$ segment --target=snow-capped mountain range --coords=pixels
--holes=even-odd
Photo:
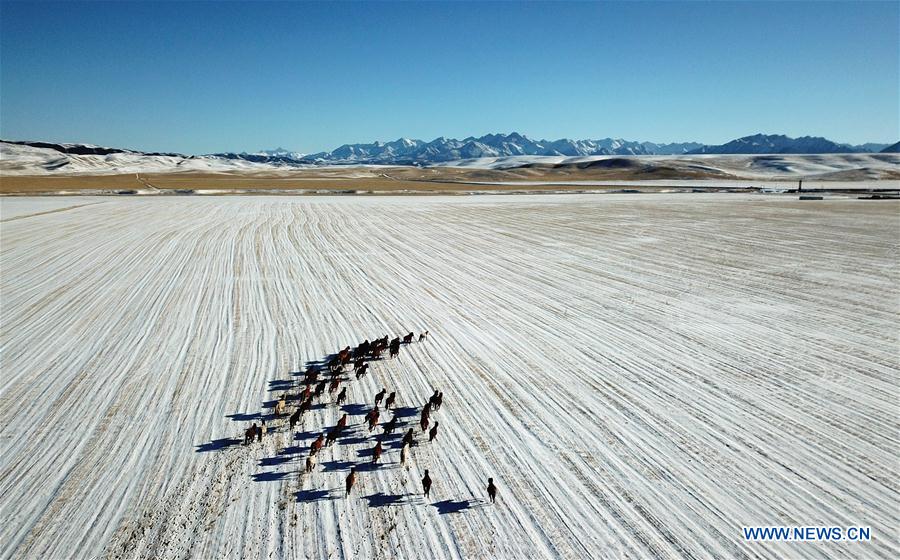
[[[888,145],[872,143],[855,146],[835,143],[824,138],[814,137],[789,138],[783,135],[767,135],[759,134],[745,137],[717,146],[688,142],[661,144],[610,138],[595,140],[534,140],[515,132],[509,134],[489,134],[479,137],[468,137],[461,140],[441,137],[428,142],[422,140],[402,138],[394,141],[343,145],[331,151],[302,155],[281,148],[252,154],[240,153],[220,153],[211,155],[229,159],[243,159],[266,163],[285,163],[289,160],[307,164],[406,164],[423,165],[475,158],[525,156],[668,155],[691,154],[747,154],[770,153],[774,154],[845,153],[876,153]]]
[[[509,134],[490,134],[479,137],[469,137],[462,140],[440,137],[428,142],[422,140],[403,138],[393,141],[362,144],[345,144],[331,151],[304,155],[295,159],[301,163],[326,164],[364,163],[375,164],[415,164],[422,165],[474,158],[533,155],[546,156],[631,155],[681,154],[704,146],[695,142],[663,144],[608,138],[600,140],[533,140],[524,135],[514,132]],[[229,159],[266,158],[265,162],[276,162],[286,157],[294,157],[286,150],[279,149],[252,154],[222,153],[212,155]]]
[[[36,170],[43,172],[125,172],[158,170],[225,171],[243,169],[270,169],[325,165],[457,165],[450,162],[485,161],[506,158],[525,166],[530,161],[568,158],[614,156],[683,156],[709,154],[847,154],[897,151],[897,143],[892,146],[871,143],[855,146],[840,144],[818,137],[789,138],[783,135],[751,135],[717,146],[692,142],[661,144],[609,138],[597,140],[533,140],[524,135],[514,132],[509,134],[491,134],[459,140],[440,137],[429,142],[403,138],[390,142],[377,142],[365,144],[346,144],[328,152],[305,154],[280,148],[249,153],[225,153],[191,156],[174,153],[145,152],[83,144],[18,141],[1,141],[0,171],[6,174],[24,174]]]

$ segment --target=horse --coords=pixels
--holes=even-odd
[[[402,441],[403,445],[407,445],[407,444],[411,447],[415,443],[414,438],[414,433],[413,428],[409,428]]]
[[[427,431],[429,425],[430,419],[426,416],[421,419],[420,425],[423,432]]]
[[[440,410],[442,406],[442,402],[443,394],[444,393],[440,392],[437,397],[435,403],[435,408],[436,410]]]
[[[368,418],[369,422],[369,431],[371,432],[377,425],[379,417],[379,410],[375,407],[370,413]]]
[[[422,410],[421,416],[421,420],[427,420],[430,416],[430,402],[426,403]]]
[[[405,466],[410,452],[410,443],[404,443],[401,449],[400,462],[401,466]]]
[[[277,417],[283,415],[285,412],[286,404],[285,397],[283,394],[279,399],[274,406],[274,415]]]
[[[306,412],[310,410],[312,405],[312,400],[313,399],[309,398],[300,403],[298,410],[301,417]]]
[[[395,403],[396,397],[396,392],[391,392],[389,396],[387,398],[385,402],[385,408],[388,409],[392,407]]]
[[[362,366],[357,369],[356,368],[355,376],[356,374],[356,379],[359,379],[367,373],[369,365],[365,363]]]
[[[307,474],[312,473],[315,467],[316,463],[315,454],[310,454],[306,459],[305,471]]]
[[[424,494],[425,498],[429,496],[430,490],[432,483],[432,481],[429,475],[429,470],[425,468],[424,476],[422,480]]]
[[[313,366],[309,366],[305,373],[305,382],[308,384],[312,384],[317,381],[318,373],[318,369]]]
[[[312,393],[310,385],[307,385],[304,390],[300,395],[300,398],[301,402],[309,399]]]
[[[389,351],[389,358],[392,359],[398,356],[400,347],[399,342],[396,344],[392,343],[390,346]]]
[[[324,380],[320,382],[319,382],[315,389],[314,394],[316,397],[320,397],[324,392],[328,384],[328,382]]]
[[[356,479],[356,468],[352,466],[351,470],[346,479],[346,496],[348,497]]]
[[[383,428],[385,434],[391,434],[397,426],[397,421],[398,421],[395,415],[391,420],[384,425]]]
[[[374,449],[373,450],[373,457],[372,461],[373,463],[377,463],[380,458],[381,455],[383,450],[381,441],[378,441]]]
[[[289,428],[292,430],[299,421],[301,417],[302,413],[302,407],[296,410],[289,418]]]
[[[309,454],[314,455],[321,449],[324,442],[324,437],[320,434],[313,442],[310,447],[311,451]]]
[[[257,432],[257,437],[258,441],[262,441],[263,436],[267,433],[267,427],[264,419],[261,424],[261,426],[257,427],[256,434]]]
[[[325,440],[325,446],[329,446],[338,440],[340,429],[336,427],[329,430],[329,431]]]
[[[332,381],[329,387],[329,393],[334,393],[339,387],[340,383],[340,379],[339,377],[335,377]]]
[[[330,372],[334,373],[337,369],[341,367],[341,362],[339,357],[335,355],[335,356],[330,359],[326,364]]]
[[[377,360],[381,358],[381,353],[383,349],[380,345],[375,347],[372,351],[372,358],[373,360]]]
[[[414,332],[411,332],[403,337],[403,341],[402,339],[403,344],[409,344],[411,343],[414,336]]]
[[[427,339],[429,334],[427,330],[425,331],[419,335],[418,342],[421,342]]]
[[[248,445],[252,443],[256,435],[257,427],[254,422],[251,426],[246,429],[245,433],[244,444]]]
[[[435,390],[433,395],[430,397],[429,402],[429,406],[432,410],[436,408],[436,403],[439,395],[439,391]]]
[[[348,416],[345,412],[342,417],[341,417],[336,425],[336,427],[340,428],[341,429],[345,428],[347,426]]]
[[[337,397],[336,403],[339,405],[346,401],[346,387],[343,387]]]
[[[429,434],[429,442],[434,440],[436,436],[437,435],[439,422],[436,421],[433,427],[430,429]]]
[[[377,408],[381,402],[384,398],[386,393],[386,388],[383,388],[382,390],[375,395],[375,407]]]
[[[496,495],[497,490],[492,478],[488,478],[488,483],[487,490],[491,503],[494,503]]]

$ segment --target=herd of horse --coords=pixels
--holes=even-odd
[[[278,418],[288,416],[288,428],[291,434],[307,412],[311,410],[316,399],[325,404],[336,393],[333,403],[338,406],[347,401],[347,386],[341,387],[342,376],[347,366],[351,366],[357,380],[367,375],[370,361],[383,359],[383,355],[386,350],[390,359],[397,357],[402,345],[412,344],[415,334],[411,332],[404,336],[391,339],[386,335],[371,342],[367,339],[353,349],[349,346],[332,355],[321,363],[309,365],[303,375],[302,390],[291,399],[287,393],[281,395],[272,406],[273,417]],[[335,425],[319,434],[310,445],[304,468],[306,474],[312,473],[316,467],[317,457],[322,448],[334,444],[347,427],[348,416],[345,412]],[[374,405],[364,418],[369,434],[379,427],[382,402],[384,411],[397,410],[397,391],[388,392],[383,387],[374,397]],[[419,425],[423,433],[427,433],[430,442],[437,438],[439,422],[431,422],[431,413],[441,409],[443,402],[443,393],[437,389],[421,409]],[[395,411],[390,420],[381,425],[382,433],[376,436],[376,443],[372,450],[372,463],[378,463],[384,452],[382,440],[398,428],[398,418]],[[410,427],[403,436],[400,454],[400,466],[406,466],[410,458],[412,446],[416,445],[414,429]],[[261,440],[268,430],[263,419],[260,425],[254,423],[245,431],[244,444],[248,445]],[[345,481],[346,496],[349,496],[356,481],[357,469],[353,466]],[[424,495],[428,497],[432,482],[427,469],[422,481]],[[487,491],[492,503],[495,499],[496,489],[492,479],[488,479]],[[427,330],[418,335],[418,342],[427,341],[429,334]],[[288,402],[298,402],[293,411],[288,414]]]

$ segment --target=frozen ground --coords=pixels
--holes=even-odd
[[[0,558],[370,558],[374,557],[607,558],[897,558],[898,554],[898,325],[900,218],[898,202],[847,199],[809,202],[774,195],[650,195],[367,198],[224,197],[67,199],[0,199],[0,349],[0,427]],[[303,363],[366,337],[427,329],[433,339],[402,349],[400,359],[375,363],[369,376],[349,384],[350,434],[323,453],[316,473],[300,477],[301,450],[340,414],[334,404],[308,414],[296,436],[281,430],[249,448],[229,444]],[[374,441],[360,426],[365,406],[381,386],[398,391],[400,407],[418,407],[436,387],[446,394],[436,443],[418,442],[409,471],[400,468],[394,439],[377,469],[365,464]],[[869,543],[744,543],[742,525],[864,525],[873,528]],[[353,463],[361,466],[358,484],[349,500],[341,497],[345,474]],[[418,480],[426,467],[434,480],[431,500],[422,500]],[[488,506],[483,488],[489,475],[499,484],[499,502]]]
[[[653,180],[631,181],[627,180],[609,181],[516,181],[494,182],[470,182],[475,185],[496,185],[529,187],[550,185],[592,187],[622,187],[645,188],[649,187],[687,189],[695,188],[734,189],[745,189],[756,188],[785,190],[798,188],[798,182],[794,180],[771,181],[729,180]],[[894,180],[872,180],[868,181],[804,181],[802,185],[804,190],[863,190],[868,189],[891,190],[900,190],[900,181]]]

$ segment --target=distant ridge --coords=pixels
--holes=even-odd
[[[440,137],[428,142],[421,140],[403,138],[393,141],[343,145],[331,151],[311,154],[304,154],[280,148],[249,153],[224,152],[199,156],[188,156],[176,153],[147,152],[82,144],[29,141],[4,141],[10,144],[51,150],[67,156],[144,156],[240,163],[265,164],[275,166],[376,164],[385,165],[417,165],[424,166],[471,159],[534,156],[572,157],[728,154],[842,154],[887,152],[898,153],[900,143],[892,145],[873,143],[858,145],[839,144],[824,138],[806,136],[794,139],[784,135],[757,134],[733,140],[721,145],[705,145],[695,142],[680,142],[663,144],[611,138],[592,140],[534,140],[514,131],[508,134],[489,134],[479,137],[468,137],[461,140]]]
[[[794,139],[784,135],[773,135],[757,134],[733,140],[725,144],[712,146],[707,145],[688,152],[692,154],[815,154],[838,153],[867,153],[876,152],[884,148],[883,144],[872,143],[856,146],[836,143],[825,138],[806,136]]]
[[[898,142],[881,150],[881,153],[900,153],[900,141],[898,141]]]

